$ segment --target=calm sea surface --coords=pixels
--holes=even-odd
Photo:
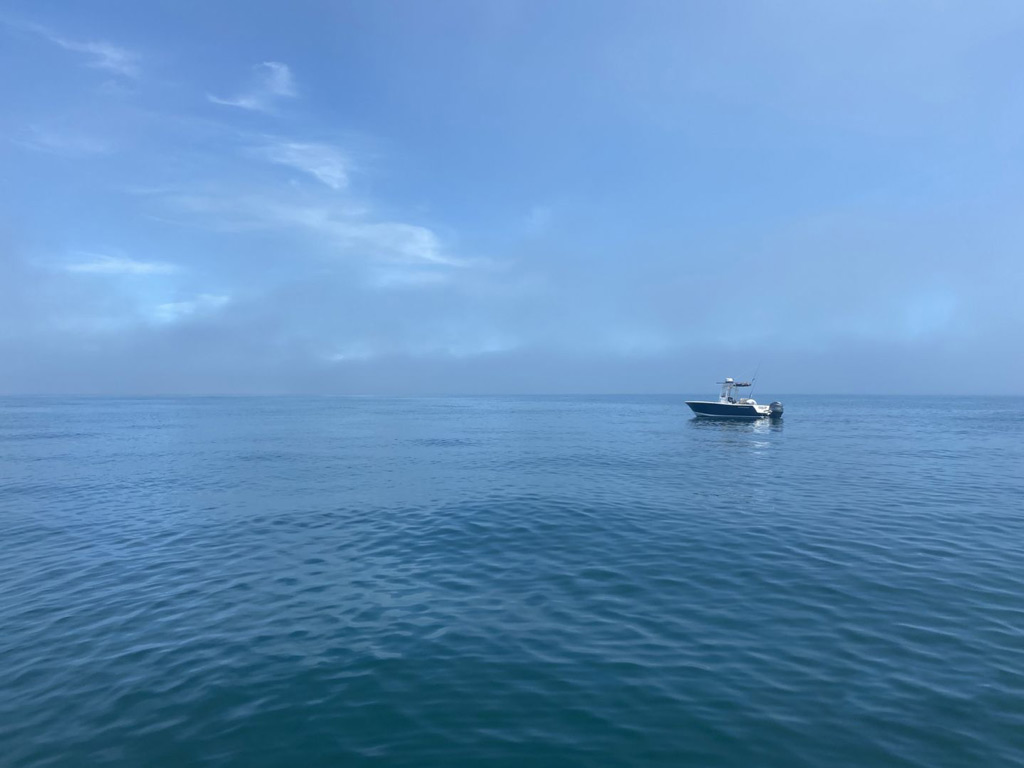
[[[433,766],[1024,766],[1024,399],[787,397],[783,423],[695,422],[680,397],[415,399],[249,398],[0,398],[0,766],[362,765]]]

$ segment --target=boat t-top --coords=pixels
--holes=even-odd
[[[754,399],[739,397],[737,390],[752,387],[752,382],[738,382],[730,377],[719,383],[722,387],[718,401],[687,401],[687,405],[691,408],[697,417],[743,419],[777,418],[782,416],[783,406],[781,402],[775,401],[767,405],[759,405]]]

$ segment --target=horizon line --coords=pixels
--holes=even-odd
[[[264,393],[241,392],[227,393],[176,393],[172,392],[158,393],[33,393],[20,392],[16,393],[0,393],[0,398],[218,398],[274,398],[308,397],[365,399],[372,398],[401,399],[499,397],[509,398],[516,397],[689,397],[694,393],[672,392],[530,392],[441,393],[433,392],[415,394],[357,393],[276,392]],[[917,393],[910,395],[894,392],[790,392],[774,395],[778,397],[888,397],[903,396],[919,398],[924,397],[976,397],[1007,398],[1022,397],[1024,394],[963,392],[951,393]]]

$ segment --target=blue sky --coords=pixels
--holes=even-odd
[[[1013,392],[1024,373],[1024,159],[1023,6],[1018,3],[516,2],[14,2],[0,12],[0,393],[426,393],[709,392],[723,375],[748,376],[758,365],[765,392]]]

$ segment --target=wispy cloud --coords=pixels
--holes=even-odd
[[[323,231],[333,233],[341,244],[373,254],[377,254],[400,261],[420,262],[458,267],[462,262],[446,254],[438,236],[430,228],[399,222],[328,222]]]
[[[167,323],[180,321],[191,317],[207,315],[217,311],[227,305],[230,301],[230,296],[215,294],[200,294],[192,299],[176,302],[164,303],[156,306],[153,315],[156,320]]]
[[[147,262],[139,261],[128,258],[91,253],[79,252],[79,256],[87,260],[66,264],[65,268],[68,272],[113,275],[138,275],[171,274],[177,271],[175,265],[159,262]]]
[[[346,155],[331,145],[319,143],[307,143],[291,141],[276,141],[252,150],[254,154],[270,162],[286,166],[310,175],[332,189],[339,190],[348,187],[350,162]]]
[[[91,67],[107,71],[124,77],[137,78],[141,73],[139,62],[141,57],[135,52],[103,40],[77,40],[69,38],[39,24],[4,21],[6,25],[31,32],[66,50],[81,54],[87,57],[86,64]]]
[[[211,175],[207,180],[195,179],[181,184],[131,189],[133,193],[163,205],[162,217],[183,224],[192,224],[224,233],[272,232],[293,241],[293,254],[305,254],[314,259],[346,258],[387,267],[467,267],[469,262],[453,255],[441,236],[431,227],[377,211],[371,202],[352,187],[352,167],[358,167],[345,148],[327,142],[307,140],[303,137],[264,135],[226,131],[216,157],[210,159]],[[295,170],[320,183],[282,184],[277,174],[267,175],[267,163]],[[435,285],[438,281],[421,275],[404,281],[405,285]],[[236,147],[235,152],[223,152],[224,145]],[[382,282],[399,283],[399,278],[385,278]]]
[[[284,63],[269,61],[256,65],[254,81],[249,88],[237,95],[229,97],[221,97],[211,94],[206,95],[209,101],[222,105],[257,111],[269,111],[277,99],[296,97],[297,92],[290,68]]]
[[[138,77],[140,73],[138,62],[139,58],[135,53],[106,42],[98,41],[76,41],[54,36],[49,39],[55,43],[68,50],[85,54],[90,57],[89,66],[109,71],[127,77]]]
[[[66,156],[80,156],[108,154],[114,150],[109,143],[99,139],[73,132],[57,131],[45,128],[31,127],[25,136],[10,139],[13,143],[31,150]]]
[[[227,231],[282,230],[312,237],[319,247],[325,247],[334,254],[361,257],[374,261],[390,263],[465,266],[466,262],[449,254],[437,234],[429,227],[397,221],[373,220],[366,209],[332,201],[302,202],[276,197],[237,196],[228,194],[212,195],[186,195],[165,196],[164,200],[179,209],[201,217],[207,225]]]
[[[374,221],[352,216],[343,209],[339,210],[326,205],[303,206],[286,202],[264,201],[262,214],[269,221],[295,228],[328,240],[340,252],[360,255],[375,260],[411,263],[427,263],[453,266],[460,265],[460,261],[447,254],[439,238],[434,231],[424,226],[394,221]]]

